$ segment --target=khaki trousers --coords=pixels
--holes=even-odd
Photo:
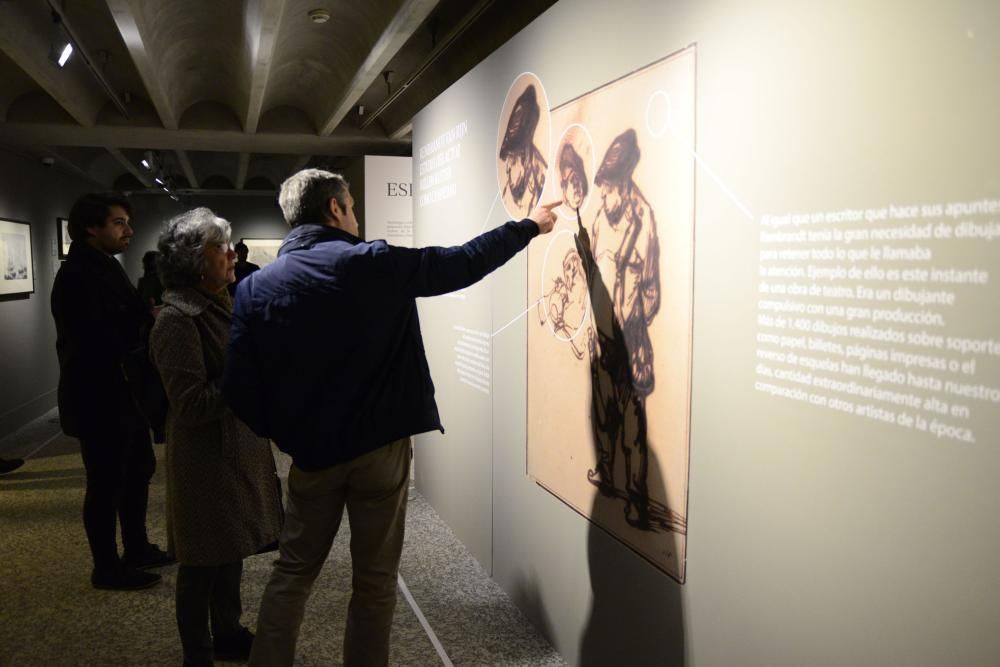
[[[397,576],[403,541],[411,448],[410,438],[404,438],[343,464],[315,472],[305,472],[292,465],[288,482],[289,489],[285,521],[280,538],[280,554],[264,592],[249,664],[258,667],[292,666],[298,633],[311,588],[330,551],[346,506],[351,530],[352,588],[343,647],[345,667],[388,665],[389,638],[396,598]]]

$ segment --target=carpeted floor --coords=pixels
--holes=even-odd
[[[173,616],[173,600],[176,566],[161,569],[163,584],[138,592],[101,592],[89,587],[90,560],[81,518],[85,479],[76,441],[59,434],[50,414],[0,442],[0,456],[31,456],[24,467],[0,479],[0,666],[127,665],[181,665],[182,657]],[[451,662],[456,665],[565,665],[462,546],[424,500],[411,490],[401,577]],[[346,607],[350,592],[349,529],[346,519],[309,602],[298,645],[296,666],[339,665]],[[411,666],[444,664],[412,607],[400,593],[393,628],[390,664]],[[274,554],[247,558],[243,577],[244,623],[251,627]],[[164,546],[164,482],[159,469],[152,485],[148,521],[151,540]],[[279,470],[287,471],[287,459],[278,454]]]

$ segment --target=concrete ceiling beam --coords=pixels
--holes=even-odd
[[[385,67],[423,23],[438,3],[438,0],[406,0],[390,21],[336,104],[332,113],[321,125],[320,135],[329,135],[334,131],[353,108],[361,97],[381,74]]]
[[[107,5],[153,105],[164,127],[168,129],[176,129],[178,125],[178,117],[161,82],[161,77],[157,75],[155,59],[147,47],[149,30],[147,26],[137,19],[128,0],[106,0]]]
[[[150,127],[104,126],[81,127],[58,123],[0,123],[0,142],[21,146],[46,145],[134,148],[139,149],[261,153],[299,155],[331,155],[352,156],[368,154],[403,155],[410,151],[410,141],[396,140],[373,133],[356,132],[323,136],[295,133],[266,133],[250,135],[238,130],[167,129]]]
[[[262,111],[272,63],[277,35],[287,0],[251,0],[253,11],[248,13],[248,66],[245,70],[249,80],[247,86],[249,92],[247,109],[244,120],[244,131],[251,134],[256,133]]]
[[[192,164],[186,151],[182,150],[175,150],[176,156],[184,174],[191,188],[198,188],[199,184]]]

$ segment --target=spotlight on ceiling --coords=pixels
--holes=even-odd
[[[150,163],[145,159],[141,159],[141,164],[145,169],[150,170],[151,170],[151,168]]]
[[[53,12],[52,18],[53,22],[49,56],[60,68],[64,67],[74,51],[73,45],[68,38],[58,14]]]
[[[322,24],[328,22],[331,17],[328,11],[324,9],[314,9],[308,12],[308,15],[311,21],[316,24]]]
[[[57,60],[57,63],[60,68],[65,66],[66,63],[72,54],[73,52],[73,45],[67,42],[61,52]]]

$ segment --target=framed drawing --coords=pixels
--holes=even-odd
[[[247,261],[256,265],[263,267],[272,262],[276,259],[278,250],[284,239],[264,239],[244,238],[240,241],[247,246],[249,251]]]
[[[68,219],[60,217],[56,219],[57,223],[57,236],[58,258],[61,260],[67,259],[71,241],[68,230]]]
[[[30,227],[28,223],[5,219],[0,219],[0,295],[28,294],[34,292],[34,276],[33,271]]]
[[[528,332],[528,474],[549,491],[680,583],[685,580],[693,294],[694,222],[695,51],[693,46],[566,102],[550,112],[552,144],[541,202],[561,198],[560,219],[550,236],[528,248],[529,298],[537,299]]]

